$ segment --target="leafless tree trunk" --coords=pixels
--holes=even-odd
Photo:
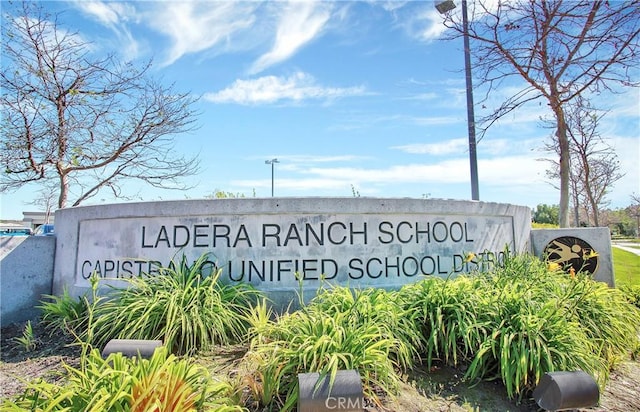
[[[573,200],[577,227],[580,207],[585,210],[587,223],[594,226],[600,226],[599,214],[601,209],[606,205],[606,195],[614,183],[623,177],[615,151],[603,140],[598,131],[598,125],[604,114],[599,114],[583,97],[578,97],[568,105],[568,110],[566,115],[567,123],[567,134],[569,138],[570,167],[569,172],[570,191]],[[561,168],[556,162],[549,171],[548,176],[555,178]],[[549,150],[558,153],[560,150],[555,142],[546,146]]]
[[[41,3],[25,3],[9,10],[2,20],[3,48],[3,65],[0,82],[3,91],[0,99],[3,116],[1,128],[2,136],[0,160],[4,169],[0,182],[0,192],[11,191],[31,182],[46,184],[57,180],[59,208],[82,203],[104,189],[111,190],[114,196],[120,197],[122,184],[133,179],[161,188],[185,188],[179,182],[181,178],[196,173],[198,166],[197,159],[181,157],[175,149],[172,136],[193,130],[197,114],[192,107],[196,100],[188,94],[179,93],[149,78],[147,74],[150,64],[139,67],[117,61],[113,55],[96,56],[80,36],[59,27],[56,17],[44,13]]]

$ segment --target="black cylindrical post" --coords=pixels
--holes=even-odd
[[[533,397],[540,407],[549,411],[559,411],[591,407],[597,405],[599,401],[599,387],[592,377],[584,371],[559,371],[555,372],[548,372],[541,378],[533,393]]]
[[[329,385],[330,381],[330,375],[321,375],[317,373],[303,373],[298,375],[299,391],[298,403],[297,412],[315,412],[338,411],[342,412],[351,411],[364,411],[364,398],[362,385],[360,376],[358,372],[354,370],[338,370],[332,386]]]
[[[112,353],[121,353],[127,357],[150,358],[158,347],[162,346],[163,342],[160,340],[146,340],[124,339],[111,339],[105,346],[102,352],[102,357],[105,358]]]

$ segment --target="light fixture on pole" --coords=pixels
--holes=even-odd
[[[466,88],[467,111],[468,125],[468,140],[470,164],[472,199],[479,200],[479,192],[476,145],[474,105],[473,100],[470,53],[467,6],[467,0],[462,0],[463,35],[464,45],[465,68]],[[439,13],[444,14],[454,9],[456,6],[453,0],[438,1],[435,6]]]
[[[279,163],[279,161],[277,158],[273,158],[273,159],[265,161],[265,164],[270,164],[271,166],[271,196],[274,197],[274,169],[275,163]]]

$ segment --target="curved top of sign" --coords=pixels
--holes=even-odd
[[[499,215],[530,214],[530,207],[511,204],[468,200],[399,198],[357,197],[271,197],[267,198],[244,198],[198,199],[119,203],[72,207],[56,211],[56,215],[76,214],[80,213],[89,215],[96,214],[107,216],[120,216],[123,212],[138,216],[147,216],[159,213],[168,214],[179,212],[238,214],[243,213],[255,214],[266,213],[325,213],[329,212],[364,213],[392,213],[403,212],[461,214]]]

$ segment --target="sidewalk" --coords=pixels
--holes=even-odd
[[[638,256],[640,256],[640,245],[636,243],[623,243],[625,242],[617,243],[613,243],[612,241],[612,247],[616,247],[623,250],[636,254]]]

